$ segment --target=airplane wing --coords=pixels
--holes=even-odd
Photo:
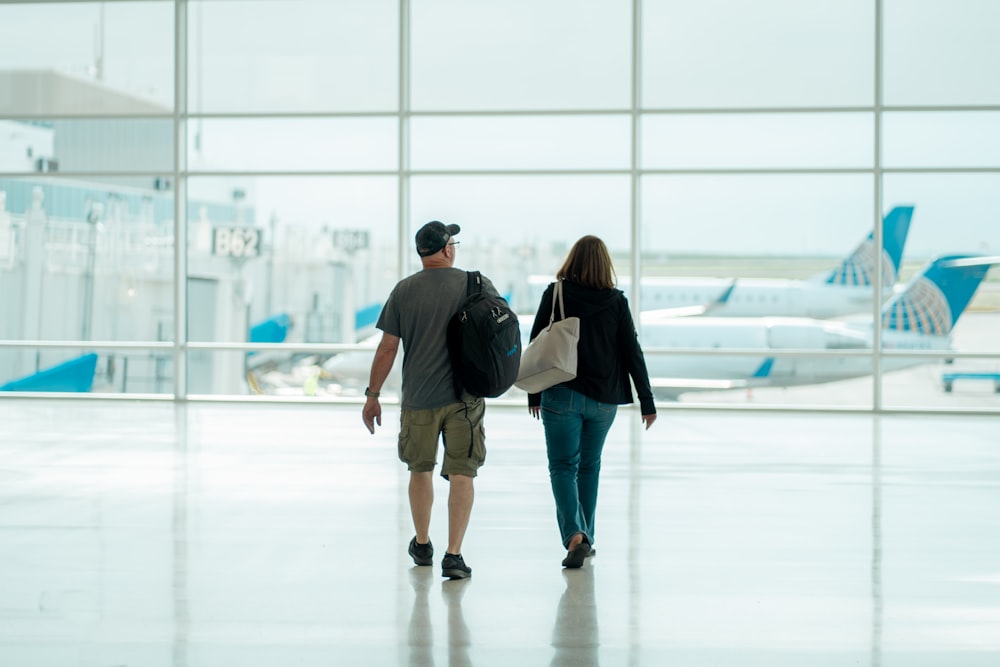
[[[769,385],[769,376],[775,361],[775,357],[767,357],[750,377],[729,379],[687,378],[650,378],[655,397],[664,400],[676,401],[681,394],[697,391],[716,391],[738,389],[747,389]]]
[[[655,309],[643,312],[644,319],[649,318],[647,321],[680,317],[691,317],[704,315],[709,313],[726,303],[730,297],[736,285],[736,279],[734,279],[717,297],[708,303],[695,306]]]

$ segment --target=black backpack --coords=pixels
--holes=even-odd
[[[463,389],[475,397],[497,397],[507,391],[513,384],[518,374],[521,352],[521,338],[519,322],[506,300],[483,291],[480,271],[467,272],[467,297],[449,322],[447,339],[454,377],[456,396],[460,401]]]

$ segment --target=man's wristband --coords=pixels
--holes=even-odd
[[[379,398],[380,394],[380,392],[376,392],[370,391],[371,390],[367,387],[366,387],[364,393],[366,397],[375,398]]]

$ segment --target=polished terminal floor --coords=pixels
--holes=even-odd
[[[605,450],[594,557],[580,570],[565,572],[548,483],[541,426],[522,408],[490,405],[487,416],[489,458],[476,483],[476,505],[463,551],[474,575],[467,581],[442,580],[439,566],[415,567],[404,551],[412,533],[406,497],[406,473],[394,450],[399,409],[387,405],[383,427],[372,437],[362,427],[359,405],[161,403],[0,399],[0,665],[12,667],[454,665],[907,666],[1000,666],[1000,419],[988,417],[912,415],[908,416],[665,410],[650,432],[642,432],[637,411],[621,409]],[[446,543],[446,482],[439,478],[432,536],[440,555]]]

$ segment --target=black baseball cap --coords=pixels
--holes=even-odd
[[[435,220],[426,223],[419,229],[415,236],[416,248],[419,256],[424,257],[432,255],[443,249],[451,237],[460,232],[460,227],[455,224],[446,225],[439,221]]]

